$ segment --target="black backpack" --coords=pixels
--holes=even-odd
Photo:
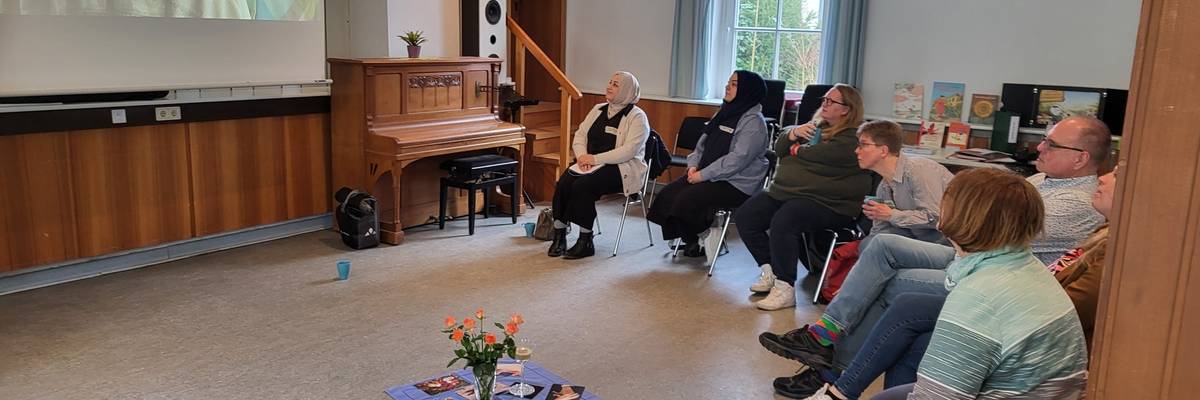
[[[649,165],[649,176],[650,180],[656,180],[666,169],[670,167],[671,155],[660,135],[655,130],[650,130],[648,139],[647,139],[644,159]]]
[[[335,192],[334,199],[340,203],[335,210],[335,216],[342,241],[348,246],[354,249],[361,249],[374,247],[379,244],[379,226],[376,211],[376,199],[367,193],[344,187]]]

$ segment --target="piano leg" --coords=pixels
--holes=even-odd
[[[473,235],[475,228],[475,217],[476,203],[475,188],[473,187],[468,190],[469,197],[468,198],[469,231],[469,235]]]

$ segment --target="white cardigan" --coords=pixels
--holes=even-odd
[[[617,165],[621,174],[624,194],[629,195],[641,190],[644,177],[648,171],[648,167],[644,160],[645,148],[650,129],[644,111],[637,106],[633,106],[629,113],[620,121],[616,135],[616,144],[613,150],[594,155],[598,166],[613,164]],[[585,117],[575,132],[572,144],[572,149],[576,157],[583,154],[587,154],[587,133],[599,116],[602,108],[606,103],[599,103]]]

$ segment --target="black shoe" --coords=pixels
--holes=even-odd
[[[766,332],[760,334],[759,341],[762,346],[773,353],[782,357],[798,361],[814,369],[832,369],[834,351],[833,347],[826,347],[817,342],[808,331],[808,324],[800,328],[790,331],[782,335]]]
[[[595,250],[593,242],[593,232],[581,232],[575,244],[571,248],[567,250],[563,257],[565,259],[579,259],[595,255]]]
[[[547,253],[548,256],[553,257],[557,257],[561,256],[565,253],[567,248],[566,243],[566,228],[562,228],[560,229],[556,228],[553,233],[552,242]]]
[[[705,249],[698,243],[685,243],[684,246],[683,254],[688,257],[705,257]]]
[[[775,378],[773,384],[776,393],[784,397],[796,399],[806,399],[814,394],[827,383],[821,377],[819,372],[816,369],[808,368],[803,371],[793,376]]]

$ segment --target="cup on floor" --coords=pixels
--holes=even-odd
[[[525,235],[527,237],[533,237],[535,230],[536,224],[532,222],[526,222],[528,223],[524,223]]]
[[[349,276],[351,264],[350,260],[338,260],[337,263],[338,280],[347,280]]]

